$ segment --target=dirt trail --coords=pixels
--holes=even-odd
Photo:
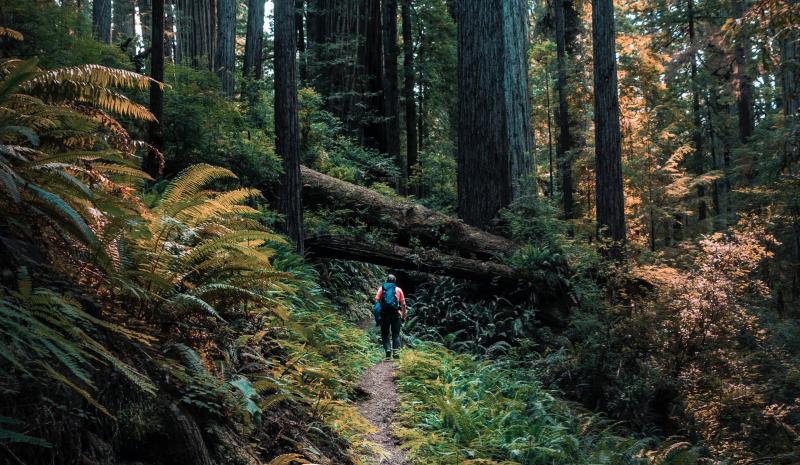
[[[366,370],[360,381],[360,387],[370,395],[367,399],[359,403],[358,407],[361,412],[378,430],[369,436],[370,440],[378,444],[386,451],[387,455],[384,459],[380,461],[380,465],[406,465],[405,453],[399,448],[399,442],[391,433],[391,419],[397,408],[397,393],[394,379],[395,375],[395,370],[393,362],[385,360]]]

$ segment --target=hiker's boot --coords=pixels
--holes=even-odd
[[[385,355],[386,360],[391,360],[392,358],[392,351],[387,351],[386,350]]]
[[[392,351],[392,358],[395,359],[399,359],[399,349],[396,349]]]

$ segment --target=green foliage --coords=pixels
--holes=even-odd
[[[648,446],[648,442],[618,435],[616,426],[599,416],[582,413],[574,407],[556,399],[552,393],[542,388],[533,372],[523,358],[505,357],[483,362],[465,355],[456,355],[435,344],[424,344],[414,350],[404,351],[401,356],[398,383],[401,396],[400,433],[413,464],[463,463],[490,464],[587,464],[601,463],[632,464],[647,463],[638,456]]]

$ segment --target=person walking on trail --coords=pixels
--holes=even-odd
[[[396,277],[392,274],[388,274],[386,281],[378,290],[375,297],[376,306],[380,305],[380,319],[381,337],[382,343],[387,359],[392,358],[400,347],[400,338],[401,320],[405,319],[407,307],[404,294],[401,288],[396,285]]]

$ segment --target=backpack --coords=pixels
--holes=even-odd
[[[384,283],[383,286],[383,290],[382,295],[380,301],[381,307],[381,311],[385,313],[398,312],[400,308],[400,305],[397,299],[395,291],[397,286],[393,283]]]

